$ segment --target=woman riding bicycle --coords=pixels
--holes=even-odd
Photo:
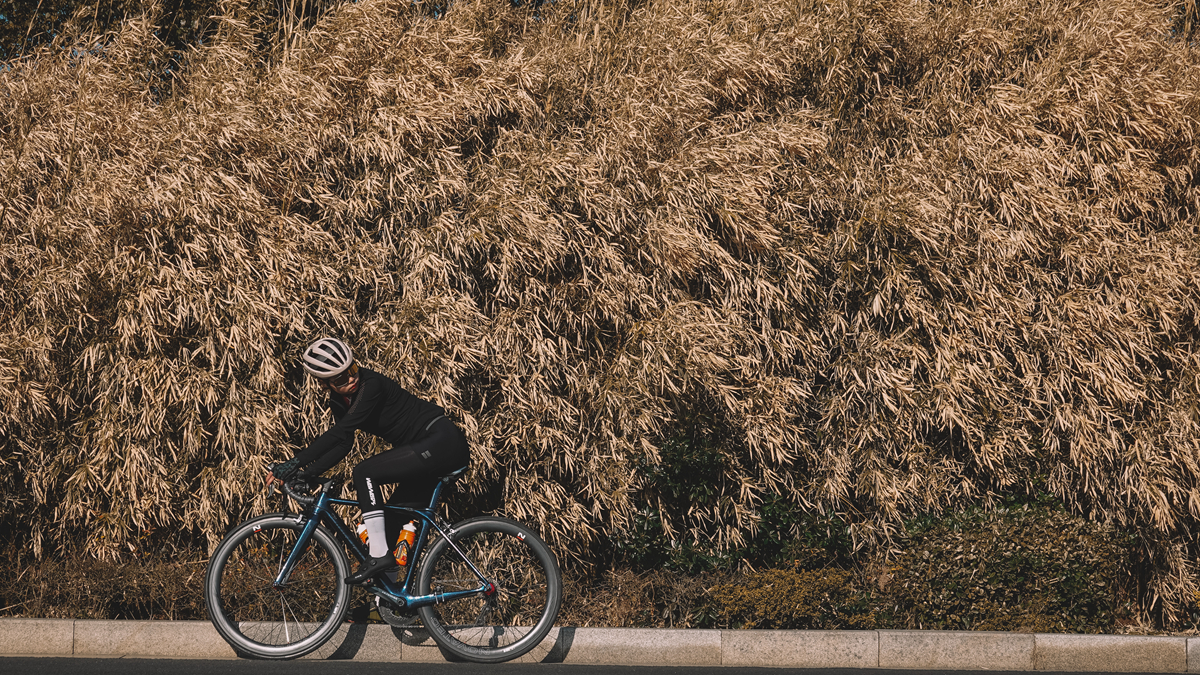
[[[375,435],[392,444],[392,448],[362,461],[354,467],[353,478],[368,537],[369,557],[345,582],[353,584],[362,583],[397,566],[388,544],[397,536],[389,531],[384,515],[381,485],[404,483],[394,491],[388,503],[426,507],[441,477],[466,466],[469,460],[469,449],[464,434],[445,416],[443,408],[412,395],[391,378],[355,364],[350,347],[336,338],[323,338],[311,344],[303,354],[303,366],[329,393],[328,405],[335,419],[335,425],[290,459],[273,467],[267,481],[319,476],[342,460],[352,449],[355,431],[360,429]]]

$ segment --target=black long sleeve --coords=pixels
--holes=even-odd
[[[329,404],[337,423],[296,455],[306,474],[312,476],[320,475],[341,461],[352,450],[355,430],[362,429],[396,445],[410,442],[423,425],[445,413],[440,407],[417,398],[391,379],[376,372],[359,367],[359,386],[348,408],[331,396]]]

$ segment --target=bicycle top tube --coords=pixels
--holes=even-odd
[[[402,513],[411,514],[425,520],[432,522],[436,519],[436,513],[435,509],[429,508],[413,507],[384,504],[383,510],[394,513]],[[327,501],[327,506],[348,506],[359,507],[358,500],[339,498],[329,498]]]
[[[382,509],[394,512],[406,512],[420,515],[423,519],[432,522],[436,519],[436,511],[441,502],[441,498],[445,489],[455,480],[467,471],[467,466],[442,477],[435,486],[431,496],[429,505],[425,507],[415,507],[384,504]],[[358,501],[334,496],[330,494],[325,497],[325,505],[360,506]]]

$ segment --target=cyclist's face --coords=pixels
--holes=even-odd
[[[355,391],[357,387],[359,379],[357,372],[357,368],[353,368],[336,377],[321,381],[323,385],[342,395],[346,395]]]

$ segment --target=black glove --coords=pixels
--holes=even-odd
[[[285,482],[293,478],[300,471],[300,463],[298,458],[293,458],[284,462],[275,465],[271,470],[272,475],[281,481]]]

